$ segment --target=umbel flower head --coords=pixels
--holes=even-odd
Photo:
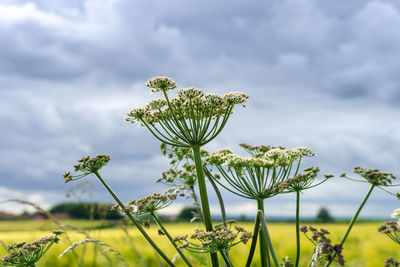
[[[212,231],[204,231],[200,229],[196,229],[195,233],[190,236],[191,240],[188,240],[188,235],[178,236],[173,240],[178,243],[179,243],[178,248],[184,248],[190,251],[197,253],[222,252],[221,251],[229,250],[232,247],[240,243],[246,244],[251,237],[252,239],[252,233],[246,231],[243,227],[235,226],[233,231],[232,228],[232,224],[236,222],[232,220],[227,220],[228,227],[226,227],[222,224],[217,225],[213,227]]]
[[[30,243],[22,242],[12,244],[7,247],[7,250],[11,253],[0,260],[0,264],[3,266],[7,266],[26,267],[34,266],[35,263],[39,261],[42,256],[48,251],[53,244],[58,242],[59,240],[58,236],[64,232],[60,230],[53,231],[54,235],[42,237]]]
[[[101,168],[107,164],[110,159],[110,156],[102,154],[99,154],[92,158],[89,156],[83,157],[82,159],[78,160],[78,164],[74,165],[75,171],[76,172],[80,172],[80,174],[74,176],[69,172],[64,173],[63,178],[64,176],[64,182],[66,183],[70,181],[79,179],[84,177],[90,174],[98,172]]]
[[[216,137],[222,130],[226,124],[229,117],[233,112],[234,106],[239,104],[244,105],[248,97],[245,93],[235,92],[228,93],[222,96],[215,94],[206,94],[199,89],[195,88],[186,88],[179,90],[177,96],[170,99],[167,94],[167,91],[177,88],[175,81],[167,77],[155,77],[147,82],[146,85],[151,88],[151,92],[161,92],[164,98],[151,100],[144,108],[136,108],[131,110],[126,116],[126,120],[132,123],[137,123],[148,128],[153,135],[159,140],[168,144],[183,147],[190,147],[194,145],[204,145]]]
[[[175,200],[177,196],[176,192],[171,193],[167,191],[161,194],[157,193],[152,194],[154,195],[147,196],[137,200],[136,199],[132,199],[128,204],[126,207],[127,210],[136,215],[141,215],[151,213],[164,208],[170,205]]]
[[[393,257],[390,257],[386,258],[384,265],[384,267],[400,267],[400,262],[399,260],[395,260],[395,258]]]
[[[400,209],[395,209],[397,210],[394,210],[391,216],[392,218],[396,218],[400,217]]]
[[[355,167],[353,172],[358,174],[362,177],[368,182],[376,186],[387,186],[392,184],[392,180],[396,179],[395,178],[395,177],[392,173],[380,171],[379,169],[367,169],[359,167]]]
[[[291,178],[289,178],[284,181],[286,189],[286,192],[298,192],[315,187],[323,183],[334,176],[331,174],[325,174],[325,179],[324,179],[317,183],[313,183],[317,175],[320,170],[319,167],[314,167],[312,166],[305,169],[304,168],[304,173],[299,174]]]
[[[304,233],[307,238],[315,245],[314,254],[310,266],[316,266],[315,264],[325,258],[326,261],[330,262],[334,260],[334,255],[336,254],[336,258],[338,262],[343,267],[345,262],[342,253],[343,248],[341,244],[332,245],[331,240],[326,236],[330,234],[329,231],[323,228],[318,229],[311,226],[307,227],[307,226],[300,227],[300,231]]]
[[[290,177],[295,177],[298,173],[301,161],[305,157],[310,157],[316,154],[311,149],[303,147],[298,147],[288,150],[282,147],[262,146],[253,146],[242,144],[241,146],[252,154],[248,157],[244,157],[234,154],[230,149],[223,149],[210,154],[206,159],[209,164],[216,166],[218,174],[214,175],[215,180],[222,186],[229,191],[240,196],[251,199],[266,199],[287,190],[289,184],[285,181]],[[316,169],[311,169],[306,177],[315,177]],[[220,180],[221,176],[233,189],[229,188]],[[294,180],[290,185],[294,185]]]
[[[399,222],[395,221],[388,221],[390,222],[385,222],[385,223],[378,227],[378,232],[385,234],[395,242],[399,244],[400,244],[400,227]]]
[[[170,90],[175,89],[177,86],[176,82],[173,80],[167,77],[163,77],[159,76],[158,77],[154,77],[147,82],[146,81],[146,86],[150,88],[152,93],[154,92],[158,92]]]

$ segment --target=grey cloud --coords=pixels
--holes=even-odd
[[[61,197],[53,197],[55,191],[59,195],[68,188],[62,183],[61,174],[72,167],[76,160],[87,154],[108,153],[113,158],[103,173],[125,200],[166,188],[153,182],[167,166],[167,160],[160,156],[157,142],[146,130],[124,122],[124,114],[131,108],[144,105],[150,97],[143,81],[154,75],[168,75],[175,78],[181,86],[196,86],[221,93],[233,90],[244,90],[251,96],[245,110],[238,108],[222,134],[207,147],[212,150],[228,146],[238,151],[238,142],[291,146],[310,146],[319,156],[308,163],[321,165],[324,172],[350,172],[353,166],[360,165],[398,172],[400,141],[400,129],[395,122],[400,115],[396,105],[400,97],[397,53],[400,37],[397,31],[400,21],[399,5],[392,1],[338,1],[334,6],[324,1],[305,0],[226,2],[203,1],[196,4],[176,1],[78,1],[41,1],[3,1],[0,8],[6,16],[0,16],[0,139],[0,177],[2,185],[18,196],[33,196],[44,204],[59,201]],[[338,214],[351,214],[346,205],[357,202],[361,195],[353,193],[357,185],[343,187],[339,181],[323,188],[317,194],[304,197],[311,215],[317,207],[311,203],[317,199],[328,205],[336,202],[336,193],[341,192],[346,200],[337,204]],[[378,192],[371,205],[380,205],[390,198]],[[100,186],[95,186],[96,199],[103,199],[105,194]],[[292,199],[273,200],[274,205],[280,204],[289,207]],[[395,208],[389,204],[382,211],[381,216]],[[238,201],[232,195],[224,193],[229,201]]]

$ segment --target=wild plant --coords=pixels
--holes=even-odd
[[[316,155],[311,149],[304,147],[289,149],[283,147],[241,145],[249,153],[247,157],[234,154],[229,148],[210,153],[201,148],[220,134],[237,105],[244,105],[248,97],[244,93],[234,92],[222,96],[215,94],[206,94],[198,88],[186,88],[179,90],[176,96],[171,98],[166,92],[177,88],[176,82],[167,77],[155,77],[146,83],[152,93],[161,93],[163,98],[150,101],[144,108],[136,108],[127,113],[126,120],[146,128],[162,143],[161,151],[171,159],[169,168],[158,181],[171,186],[166,192],[153,194],[124,204],[100,175],[100,171],[110,160],[109,156],[101,154],[93,157],[87,156],[79,160],[73,176],[70,172],[64,174],[65,182],[79,180],[93,173],[117,203],[116,207],[126,215],[162,259],[170,266],[175,266],[175,260],[171,260],[157,245],[147,233],[146,229],[151,221],[141,219],[143,215],[150,216],[156,223],[159,228],[159,234],[166,237],[187,266],[195,266],[191,258],[197,259],[202,263],[196,253],[205,253],[210,255],[210,260],[213,267],[219,266],[218,253],[226,266],[233,266],[229,253],[230,248],[240,243],[247,244],[252,238],[246,266],[252,265],[256,246],[259,241],[261,263],[261,267],[280,266],[299,266],[300,258],[300,231],[312,235],[307,238],[316,245],[309,266],[317,266],[323,264],[327,267],[334,261],[344,264],[342,252],[346,240],[361,211],[375,187],[388,191],[385,187],[392,186],[393,174],[375,169],[365,169],[358,167],[353,171],[364,179],[360,180],[341,175],[345,178],[371,184],[370,188],[352,219],[345,234],[340,243],[333,245],[327,236],[329,232],[325,229],[307,228],[300,228],[300,193],[308,189],[312,189],[333,178],[331,173],[319,178],[320,167],[301,167],[306,158]],[[266,220],[264,205],[266,200],[279,194],[296,193],[296,259],[293,264],[289,257],[284,257],[279,263],[269,232]],[[188,196],[194,199],[199,211],[199,217],[205,229],[199,228],[191,235],[186,234],[174,237],[169,233],[158,215],[158,211],[170,205],[179,196]],[[218,186],[243,198],[254,200],[258,204],[253,234],[238,226],[232,227],[232,221],[226,219],[225,206]],[[219,200],[223,224],[213,225],[206,186],[206,177],[212,186]]]
[[[64,232],[61,230],[52,231],[54,235],[46,236],[40,238],[30,243],[22,242],[15,243],[11,244],[7,247],[9,254],[0,259],[0,263],[4,266],[25,267],[32,267],[36,266],[36,264],[46,253],[53,245],[59,241],[59,236]]]
[[[396,243],[400,245],[400,225],[399,220],[395,221],[390,221],[386,222],[380,226],[378,228],[378,232],[387,236]],[[385,261],[384,266],[387,267],[400,267],[400,260],[395,260],[395,258],[393,257],[388,257]],[[399,218],[400,216],[400,209],[397,209],[393,212],[392,217],[395,218]]]

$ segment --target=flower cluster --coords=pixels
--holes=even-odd
[[[282,192],[290,185],[294,187],[297,185],[309,184],[315,177],[319,169],[310,168],[304,176],[297,176],[302,157],[310,157],[316,154],[308,148],[303,147],[299,147],[291,149],[286,149],[282,147],[258,146],[252,146],[245,144],[241,144],[245,149],[257,153],[250,153],[249,158],[234,154],[230,149],[225,149],[219,150],[209,155],[206,159],[208,163],[217,167],[219,174],[214,176],[219,184],[229,191],[243,197],[253,199],[266,199]],[[221,176],[235,189],[233,190],[225,186],[219,179]],[[291,175],[295,177],[288,184],[286,181]]]
[[[395,260],[394,257],[389,257],[387,258],[386,259],[384,265],[384,267],[400,267],[400,262],[399,260]]]
[[[253,154],[249,157],[245,157],[234,154],[230,149],[225,149],[219,150],[213,153],[207,157],[207,161],[211,164],[216,165],[221,165],[225,164],[229,167],[235,168],[252,167],[262,167],[266,168],[281,167],[289,167],[297,160],[304,157],[310,157],[315,155],[311,149],[303,147],[298,147],[288,150],[287,150],[282,147],[269,147],[265,151],[261,151],[257,153]],[[265,148],[267,146],[262,146]]]
[[[240,243],[246,244],[251,237],[252,239],[252,233],[246,231],[244,228],[237,226],[234,227],[234,231],[230,229],[235,221],[231,220],[227,220],[228,227],[226,227],[222,224],[216,225],[214,226],[212,231],[204,231],[200,229],[196,229],[195,233],[190,237],[193,241],[188,241],[188,235],[178,236],[173,240],[179,243],[178,248],[184,248],[190,251],[199,253],[212,252],[221,252],[226,250]],[[235,239],[239,238],[239,240]]]
[[[54,235],[42,237],[30,243],[22,242],[12,244],[7,247],[7,250],[11,253],[2,259],[0,259],[0,263],[4,266],[18,266],[23,267],[34,266],[53,244],[58,242],[59,240],[58,236],[64,232],[60,230],[53,231]]]
[[[397,210],[394,210],[391,216],[392,218],[396,218],[400,217],[400,209],[395,209]]]
[[[314,251],[314,255],[312,259],[315,265],[317,262],[322,262],[323,257],[325,254],[325,259],[329,262],[333,261],[335,255],[339,264],[343,267],[345,262],[342,254],[342,245],[338,244],[334,245],[331,244],[331,240],[326,236],[331,233],[327,230],[323,228],[318,229],[311,226],[307,227],[308,226],[302,226],[299,230],[305,234],[305,235],[316,247]],[[311,233],[311,236],[308,236],[308,233]]]
[[[239,104],[244,105],[248,97],[245,93],[235,92],[228,93],[222,96],[215,94],[205,94],[200,89],[194,88],[186,88],[179,90],[177,96],[171,99],[168,98],[166,91],[176,88],[176,84],[172,79],[165,77],[157,77],[148,81],[146,85],[151,88],[151,92],[163,91],[165,99],[156,99],[151,101],[143,108],[136,108],[127,113],[126,120],[132,123],[140,123],[141,126],[146,126],[152,133],[155,137],[164,142],[179,146],[203,145],[213,139],[222,129],[225,125],[229,116],[233,111],[233,107]],[[162,129],[156,127],[157,123]],[[214,123],[210,122],[215,119]]]
[[[246,150],[249,154],[256,154],[266,152],[272,149],[278,148],[279,149],[284,149],[286,148],[281,146],[275,147],[271,146],[267,145],[268,146],[262,145],[257,146],[246,144],[247,143],[242,143],[238,145],[240,146]]]
[[[380,171],[379,169],[367,169],[359,167],[355,167],[353,172],[358,174],[362,177],[368,182],[376,186],[387,186],[392,184],[392,180],[396,179],[395,178],[395,177],[392,173]]]
[[[131,200],[126,207],[127,210],[136,215],[141,215],[154,212],[158,210],[162,209],[170,205],[177,197],[177,193],[175,192],[173,193],[165,192],[161,194],[159,193],[154,193],[153,195],[147,196],[137,200],[135,199]]]
[[[155,92],[165,91],[175,89],[177,86],[176,82],[170,78],[169,77],[165,77],[159,76],[158,77],[154,77],[148,81],[146,82],[146,86],[150,88],[152,93]]]
[[[317,186],[323,182],[325,182],[325,180],[321,181],[320,183],[316,184],[313,185],[313,182],[317,175],[320,170],[319,167],[315,167],[311,166],[311,167],[304,169],[304,173],[299,174],[292,178],[289,178],[285,180],[286,185],[288,193],[289,192],[298,192]],[[331,175],[325,175],[325,178],[328,179],[332,177]]]
[[[400,227],[399,222],[395,221],[388,221],[390,222],[385,222],[385,223],[378,227],[378,232],[382,233],[380,234],[385,234],[391,238],[394,241],[399,244],[400,244]]]
[[[82,172],[81,174],[74,176],[69,172],[64,173],[63,178],[64,176],[64,182],[66,183],[70,181],[79,179],[84,177],[92,173],[96,173],[97,172],[110,161],[110,156],[102,154],[99,154],[92,158],[89,156],[83,157],[82,159],[78,160],[78,164],[74,166],[75,172]]]

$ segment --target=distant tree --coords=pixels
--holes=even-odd
[[[198,211],[196,207],[192,206],[185,206],[180,212],[177,219],[179,220],[177,221],[191,221],[194,217],[198,216]]]
[[[326,223],[333,222],[334,220],[327,208],[321,207],[318,212],[316,216],[316,221],[319,222]]]
[[[111,204],[97,203],[81,203],[69,202],[67,203],[62,203],[58,204],[51,208],[49,212],[54,214],[55,213],[66,213],[70,218],[77,219],[107,219],[111,220],[120,219],[124,216],[118,211],[110,209],[112,205]]]
[[[244,222],[249,220],[248,219],[245,214],[241,214],[238,218],[238,221]]]

